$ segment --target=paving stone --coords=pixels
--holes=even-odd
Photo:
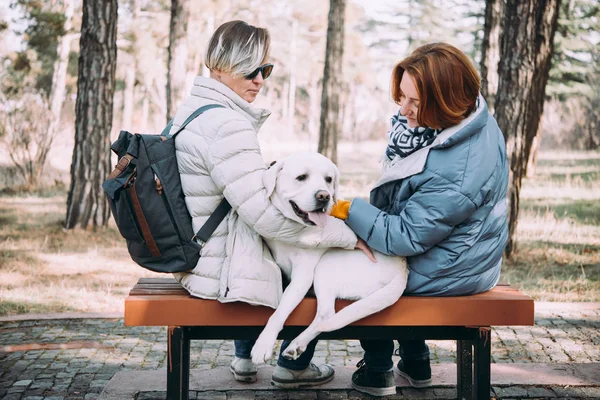
[[[361,400],[372,399],[373,397],[367,394],[354,390],[348,392],[348,400]]]
[[[553,387],[552,389],[558,397],[559,397],[593,398],[597,399],[600,398],[600,387]]]
[[[13,386],[25,386],[25,387],[29,385],[34,381],[30,380],[21,380],[14,383]]]
[[[14,394],[16,393],[8,393],[1,399],[6,400],[19,400],[21,399],[21,395],[20,393]]]
[[[326,391],[325,390],[316,392],[317,394],[317,399],[320,400],[344,400],[348,399],[348,394],[344,391]]]
[[[250,390],[246,391],[229,391],[225,394],[227,394],[227,400],[254,400],[255,398],[255,392]]]
[[[534,387],[530,388],[526,388],[528,397],[533,398],[552,398],[556,397],[556,394],[551,389],[543,387]]]
[[[255,397],[253,397],[257,400],[288,400],[288,393],[289,392],[281,390],[283,391],[256,391],[255,393]]]
[[[457,397],[457,392],[456,388],[434,388],[433,390],[435,395],[434,399],[456,399]]]
[[[510,397],[527,397],[527,390],[522,387],[516,386],[507,386],[509,387],[504,387],[494,391],[497,396],[501,398]]]
[[[399,395],[401,394],[401,398],[406,399],[427,399],[436,398],[435,389],[431,388],[419,389],[407,388],[403,388],[397,391]]]
[[[300,390],[291,390],[289,391],[288,392],[288,400],[317,400],[317,395],[316,391]]]
[[[164,399],[166,396],[166,392],[143,392],[138,395],[137,400],[155,400]]]
[[[122,320],[114,319],[50,320],[0,322],[0,347],[24,343],[68,343],[74,340],[94,341],[109,348],[90,348],[13,352],[0,355],[0,398],[21,398],[46,395],[61,398],[94,399],[116,372],[130,370],[153,370],[166,368],[166,327],[124,327]],[[546,311],[537,309],[535,327],[498,327],[492,329],[492,357],[495,362],[537,362],[548,363],[559,362],[600,363],[600,311],[587,309],[582,312],[571,306],[565,310],[560,307],[547,307]],[[495,388],[498,398],[551,398],[555,396],[574,398],[600,398],[600,388],[514,387]],[[191,367],[205,370],[220,364],[228,364],[233,354],[233,342],[229,340],[192,341]],[[313,362],[322,363],[327,361],[336,365],[354,366],[364,354],[358,340],[319,341]],[[429,341],[432,363],[446,363],[455,361],[455,341]],[[291,391],[266,391],[262,393],[285,393],[287,399],[304,397],[315,400],[322,391]],[[224,391],[211,393],[224,399],[234,396],[253,398],[262,394],[253,392]],[[434,388],[429,398],[440,399],[455,397],[455,388]],[[355,391],[329,391],[326,395],[361,399],[366,397]],[[415,396],[424,391],[414,392],[407,388],[400,390],[395,398]],[[206,398],[202,392],[194,392],[192,398]],[[155,398],[164,398],[164,392],[149,394]],[[51,386],[44,392],[39,392],[45,389],[51,380]],[[272,357],[271,366],[276,362],[276,357]]]
[[[197,392],[195,395],[195,399],[198,400],[226,400],[227,396],[226,392],[210,391],[206,391],[208,392]]]

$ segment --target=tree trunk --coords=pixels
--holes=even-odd
[[[296,96],[296,74],[297,52],[298,21],[294,18],[292,22],[292,35],[290,47],[290,71],[289,86],[288,109],[288,132],[293,138],[294,134],[295,122]]]
[[[318,79],[315,74],[311,74],[310,84],[309,89],[309,110],[308,125],[309,137],[312,143],[313,140],[318,141],[318,133],[319,103],[319,83]]]
[[[510,207],[509,222],[509,236],[505,253],[508,259],[516,249],[515,233],[517,226],[522,178],[525,174],[533,139],[537,133],[543,111],[546,84],[548,79],[560,0],[532,0],[527,2],[515,0],[508,0],[505,8],[504,29],[499,67],[499,88],[496,100],[496,117],[500,128],[505,136],[510,163],[509,200]]]
[[[500,59],[500,33],[502,30],[503,0],[486,0],[484,31],[480,68],[482,79],[481,90],[491,112],[493,112],[494,102],[498,87],[498,63]]]
[[[64,27],[65,35],[60,38],[57,48],[57,59],[54,64],[54,68],[52,80],[52,85],[49,97],[50,118],[49,123],[46,127],[47,132],[38,138],[38,145],[34,162],[35,167],[31,177],[31,186],[37,186],[41,178],[46,163],[47,157],[59,127],[62,108],[64,102],[66,90],[66,80],[68,61],[70,49],[70,43],[78,35],[69,32],[72,28],[72,23],[75,6],[74,0],[67,0],[65,3],[65,20]]]
[[[135,75],[136,71],[135,60],[135,56],[132,56],[132,62],[127,66],[125,80],[125,84],[123,96],[123,110],[122,123],[121,129],[132,130],[133,128],[134,96]]]
[[[211,37],[215,29],[215,14],[214,10],[207,10],[206,14],[206,37],[209,38]],[[210,71],[206,65],[204,60],[203,59],[202,66],[202,76],[206,77],[210,77]]]
[[[147,128],[149,115],[149,111],[150,101],[147,94],[147,90],[145,86],[144,86],[141,92],[142,92],[142,109],[140,125],[140,132],[147,132]]]
[[[186,68],[188,55],[187,38],[187,30],[189,15],[189,0],[171,0],[171,12],[168,53],[167,80],[166,90],[167,106],[167,122],[172,119],[175,114],[178,105],[183,99],[185,95],[185,81],[187,70]]]
[[[328,19],[328,24],[322,97],[321,104],[320,130],[318,152],[330,158],[334,163],[337,162],[337,141],[339,132],[341,127],[341,123],[339,115],[340,111],[340,92],[342,89],[342,69],[344,45],[344,24],[346,0],[330,0],[330,9]]]
[[[129,0],[131,11],[130,33],[129,31],[130,42],[128,46],[128,50],[124,50],[128,55],[129,59],[125,62],[126,66],[125,75],[125,85],[123,91],[123,101],[121,125],[120,129],[133,130],[133,122],[135,110],[135,91],[135,86],[138,58],[138,51],[137,53],[138,43],[137,36],[134,31],[134,27],[138,27],[138,16],[140,12],[140,1],[136,0]],[[145,130],[141,130],[138,132],[145,132]]]
[[[77,97],[76,104],[75,143],[71,167],[71,182],[67,202],[65,228],[70,229],[76,227],[86,228],[91,225],[92,227],[105,226],[109,216],[109,208],[101,186],[110,171],[110,137],[112,125],[117,49],[116,41],[118,0],[84,0],[81,30]]]

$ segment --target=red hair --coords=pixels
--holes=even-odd
[[[398,63],[393,70],[391,88],[393,100],[399,105],[402,94],[400,84],[404,72],[408,72],[413,80],[419,96],[419,103],[417,117],[420,126],[424,126],[436,129],[446,128],[456,125],[476,109],[476,102],[480,89],[480,79],[478,73],[470,59],[459,49],[447,43],[432,43],[421,46],[413,51],[411,55]]]

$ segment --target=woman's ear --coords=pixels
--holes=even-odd
[[[283,162],[274,161],[270,165],[268,169],[264,172],[263,177],[263,184],[267,192],[268,197],[271,197],[275,189],[276,184],[278,175],[281,170],[283,166]]]
[[[215,70],[210,70],[210,77],[220,82],[221,82],[221,73],[219,71]]]

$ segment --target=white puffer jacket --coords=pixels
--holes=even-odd
[[[302,225],[286,218],[271,204],[261,179],[267,168],[262,157],[256,133],[270,113],[266,110],[254,108],[225,85],[211,78],[196,77],[190,95],[178,110],[175,117],[172,132],[176,130],[194,110],[209,104],[219,104],[226,107],[208,110],[194,120],[175,139],[178,166],[187,207],[193,219],[193,230],[198,231],[224,197],[232,204],[232,209],[203,248],[200,259],[193,271],[173,274],[193,296],[225,302],[239,301],[276,308],[282,295],[281,273],[261,237],[295,243],[301,247],[337,247],[353,249],[357,241],[355,234],[342,221],[332,217],[323,230],[315,234],[315,229],[308,230]]]

